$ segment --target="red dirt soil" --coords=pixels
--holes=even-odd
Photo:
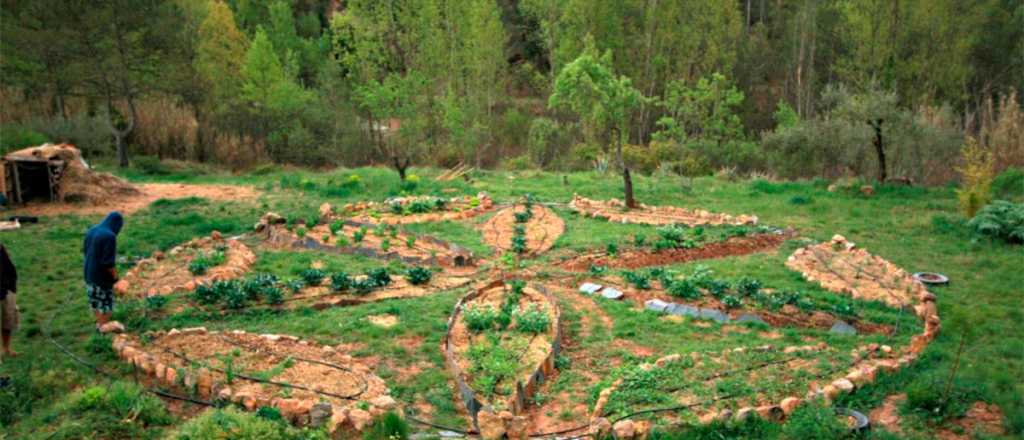
[[[550,249],[558,238],[564,232],[565,226],[564,221],[548,208],[540,205],[534,205],[531,211],[533,215],[525,225],[526,241],[526,246],[530,255],[537,255]],[[518,207],[514,206],[502,210],[492,217],[480,227],[483,234],[483,239],[486,243],[502,252],[511,250],[515,223],[515,213],[524,211],[526,207]]]
[[[786,234],[759,234],[754,236],[735,237],[719,242],[710,243],[698,248],[686,249],[681,248],[656,251],[637,249],[621,251],[615,256],[609,256],[605,254],[597,254],[585,255],[573,258],[560,264],[563,269],[576,272],[588,271],[591,266],[604,266],[610,268],[620,268],[631,269],[644,267],[665,265],[699,260],[720,258],[743,255],[774,250],[790,237]]]

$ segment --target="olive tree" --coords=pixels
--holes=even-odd
[[[624,197],[627,208],[635,208],[637,204],[634,198],[630,170],[624,160],[622,151],[625,138],[630,133],[627,126],[631,112],[645,100],[640,92],[632,86],[631,80],[624,76],[616,76],[610,66],[610,52],[598,58],[590,50],[563,67],[556,78],[553,92],[549,99],[549,109],[566,109],[577,115],[583,123],[602,135],[601,138],[613,143],[618,164],[621,170],[624,183]]]

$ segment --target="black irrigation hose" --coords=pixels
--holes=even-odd
[[[43,331],[46,335],[49,341],[68,357],[78,363],[110,379],[116,379],[116,376],[94,364],[89,362],[75,354],[64,345],[59,343],[53,336],[52,327],[52,323],[56,316],[64,311],[71,299],[70,294],[66,301],[62,303],[46,322]],[[217,405],[212,402],[179,395],[163,391],[155,388],[143,386],[139,383],[145,391],[161,397],[212,407]]]
[[[291,358],[300,361],[325,366],[349,373],[358,378],[361,383],[360,390],[357,394],[354,394],[352,399],[345,399],[348,400],[355,400],[354,397],[358,397],[366,392],[369,386],[367,381],[357,373],[350,368],[322,361],[293,356],[281,356],[281,354],[271,349],[267,349],[267,351],[278,357]],[[256,349],[243,344],[239,342],[232,341],[222,335],[217,335],[218,338],[227,343],[234,346],[244,348],[248,350],[256,352]]]
[[[262,379],[238,373],[232,373],[232,376],[248,381],[267,384],[285,388],[290,388],[302,390],[330,397],[346,400],[358,400],[357,397],[361,395],[365,390],[359,392],[348,396],[341,395],[323,391],[318,391],[304,386],[269,380]],[[159,349],[186,362],[199,364],[211,370],[226,374],[227,376],[227,371],[210,365],[204,365],[190,359],[184,355],[168,349],[162,348]]]

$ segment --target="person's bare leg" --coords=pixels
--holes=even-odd
[[[10,348],[10,344],[12,333],[10,330],[2,330],[2,344],[3,348],[4,356],[9,357],[14,357],[19,354]]]

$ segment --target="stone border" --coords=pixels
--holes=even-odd
[[[744,419],[755,413],[769,420],[783,420],[804,402],[819,399],[829,404],[841,394],[852,392],[855,388],[865,386],[875,381],[879,372],[892,373],[911,364],[937,335],[941,327],[934,296],[922,285],[916,282],[919,286],[913,307],[916,316],[925,324],[923,333],[911,337],[909,346],[902,349],[872,343],[855,350],[854,362],[845,375],[832,381],[824,386],[814,386],[804,397],[792,396],[783,399],[777,404],[741,408],[734,413],[730,410],[706,413],[698,417],[699,424],[707,424],[717,420]],[[621,420],[614,428],[602,413],[605,405],[613,392],[622,383],[621,378],[610,386],[601,391],[590,420],[590,432],[596,434],[606,434],[612,430],[619,431],[616,427],[622,422],[632,422],[628,420]],[[659,367],[679,357],[678,353],[657,359],[652,367],[647,363],[647,368]],[[815,346],[791,346],[783,349],[783,353],[803,350]],[[880,352],[885,358],[866,358],[874,352]],[[892,265],[883,259],[873,256],[879,260]],[[854,294],[843,289],[841,293]],[[621,431],[630,431],[623,426]]]
[[[192,278],[187,282],[177,285],[166,285],[159,288],[151,287],[143,296],[167,295],[177,291],[193,291],[199,285],[221,280],[227,280],[239,278],[251,270],[256,261],[256,255],[249,247],[235,238],[224,239],[218,231],[214,231],[209,237],[197,238],[172,248],[166,255],[162,252],[154,252],[152,256],[141,260],[124,275],[114,286],[115,291],[120,294],[129,294],[133,284],[145,279],[144,272],[164,260],[167,255],[175,256],[192,248],[201,248],[208,245],[222,243],[226,245],[225,260],[223,264],[208,268],[206,275],[194,276],[189,273]],[[183,270],[188,271],[187,265],[189,261],[182,261],[185,265]]]
[[[242,391],[234,392],[230,386],[217,380],[217,375],[205,368],[199,368],[194,373],[186,370],[180,378],[178,369],[164,364],[125,334],[114,335],[112,346],[118,357],[163,385],[173,388],[184,387],[195,391],[201,398],[212,399],[234,403],[251,412],[264,406],[277,408],[285,419],[297,426],[328,426],[331,433],[346,429],[361,431],[371,423],[373,419],[389,411],[398,409],[398,404],[385,386],[383,394],[366,402],[370,405],[368,410],[359,409],[355,405],[347,406],[335,405],[317,398],[269,398]],[[177,335],[202,334],[218,334],[218,331],[209,331],[203,326],[155,333],[156,337],[169,337]],[[314,342],[287,335],[262,334],[257,336],[270,342],[287,341],[303,345],[318,346]],[[358,366],[350,372],[367,376],[371,380],[376,377],[367,367]],[[331,346],[323,346],[322,351],[334,351]],[[233,334],[243,335],[245,331],[235,330]],[[376,378],[383,384],[383,380]]]
[[[482,437],[486,439],[499,438],[507,433],[510,438],[519,438],[527,433],[526,418],[521,414],[528,405],[529,400],[545,381],[555,370],[555,360],[561,349],[562,336],[561,321],[561,312],[556,299],[548,290],[538,284],[527,286],[540,292],[549,303],[555,316],[553,322],[555,332],[548,355],[528,378],[525,384],[517,379],[515,391],[507,403],[511,411],[495,412],[490,405],[485,405],[476,397],[476,393],[463,379],[463,372],[456,361],[451,340],[451,331],[465,304],[475,299],[486,291],[505,285],[505,280],[496,280],[465,295],[457,302],[447,323],[447,329],[442,344],[446,363],[455,380],[461,399]]]
[[[635,215],[631,215],[629,211],[625,211],[625,204],[621,201],[614,198],[607,201],[588,199],[575,194],[568,204],[569,208],[586,217],[602,218],[612,222],[627,224],[631,223],[661,226],[677,224],[684,224],[688,226],[719,225],[756,225],[759,217],[751,215],[742,215],[734,216],[726,214],[714,213],[703,210],[691,210],[684,208],[672,206],[652,206],[640,204],[639,211],[634,211]]]

